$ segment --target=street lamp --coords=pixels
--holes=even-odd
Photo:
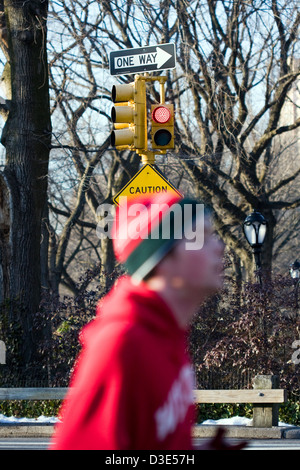
[[[295,261],[295,262],[290,265],[290,274],[293,280],[295,288],[295,302],[296,310],[298,307],[298,292],[300,280],[300,263],[297,258]]]
[[[246,238],[252,249],[254,256],[256,265],[256,269],[258,272],[257,276],[260,283],[262,285],[261,274],[261,249],[266,235],[267,227],[267,222],[263,215],[255,210],[247,217],[243,223],[243,228],[244,234]]]
[[[295,262],[291,264],[290,273],[291,276],[294,281],[295,285],[296,284],[299,282],[300,274],[300,263],[297,258]]]

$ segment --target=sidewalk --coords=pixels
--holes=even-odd
[[[27,437],[51,437],[54,431],[54,425],[51,423],[42,423],[44,424],[36,423],[29,424],[25,423],[16,424],[14,423],[8,423],[2,424],[1,422],[0,427],[0,438],[14,437],[18,438]]]
[[[251,426],[235,425],[223,425],[226,430],[226,437],[230,438],[249,439],[300,439],[300,427],[294,426],[281,426],[269,428],[256,428]],[[0,438],[11,437],[51,437],[54,431],[54,427],[53,423],[33,424],[22,423],[18,424],[12,423],[13,424],[6,423],[4,424],[0,424]],[[192,438],[209,438],[214,436],[216,431],[217,425],[197,425],[193,427]]]
[[[278,426],[270,428],[259,428],[251,426],[235,425],[222,425],[222,427],[226,428],[226,437],[230,438],[253,439],[300,439],[300,427],[296,426]],[[216,425],[196,425],[193,429],[193,438],[208,438],[213,437],[216,431]]]

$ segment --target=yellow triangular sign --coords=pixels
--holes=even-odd
[[[150,164],[145,164],[139,171],[122,189],[113,199],[114,203],[119,206],[119,198],[125,195],[129,199],[143,195],[171,192],[180,196],[183,197],[181,193],[157,170]]]

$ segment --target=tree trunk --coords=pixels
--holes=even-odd
[[[272,209],[269,208],[262,205],[261,211],[268,223],[267,228],[266,236],[262,248],[261,258],[262,272],[262,276],[267,279],[271,279],[272,275],[273,254],[274,244],[274,232],[276,225],[276,219],[273,213]]]
[[[101,252],[102,254],[101,261],[100,282],[104,292],[108,291],[112,286],[114,282],[115,258],[114,259],[113,244],[111,238],[106,238],[101,241]]]
[[[10,300],[18,300],[18,306],[10,309],[11,322],[19,322],[22,330],[20,350],[23,365],[28,366],[36,359],[37,340],[33,330],[34,315],[39,309],[41,286],[40,248],[41,236],[41,221],[47,195],[47,179],[49,154],[51,139],[51,131],[46,44],[46,21],[49,2],[43,0],[26,2],[17,0],[5,0],[4,5],[8,37],[8,45],[11,73],[11,88],[12,94],[9,113],[2,136],[2,142],[6,149],[6,163],[3,174],[9,183],[11,205],[10,222],[10,233],[9,294]]]

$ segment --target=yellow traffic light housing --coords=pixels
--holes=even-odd
[[[151,133],[152,149],[159,149],[163,150],[168,149],[174,149],[174,108],[172,104],[159,103],[161,104],[151,106]]]
[[[111,134],[111,142],[112,146],[121,149],[147,149],[147,132],[146,99],[146,86],[145,81],[137,76],[134,82],[128,84],[118,85],[114,85],[112,89],[112,100],[115,104],[111,112],[111,118],[114,125],[114,129]]]

